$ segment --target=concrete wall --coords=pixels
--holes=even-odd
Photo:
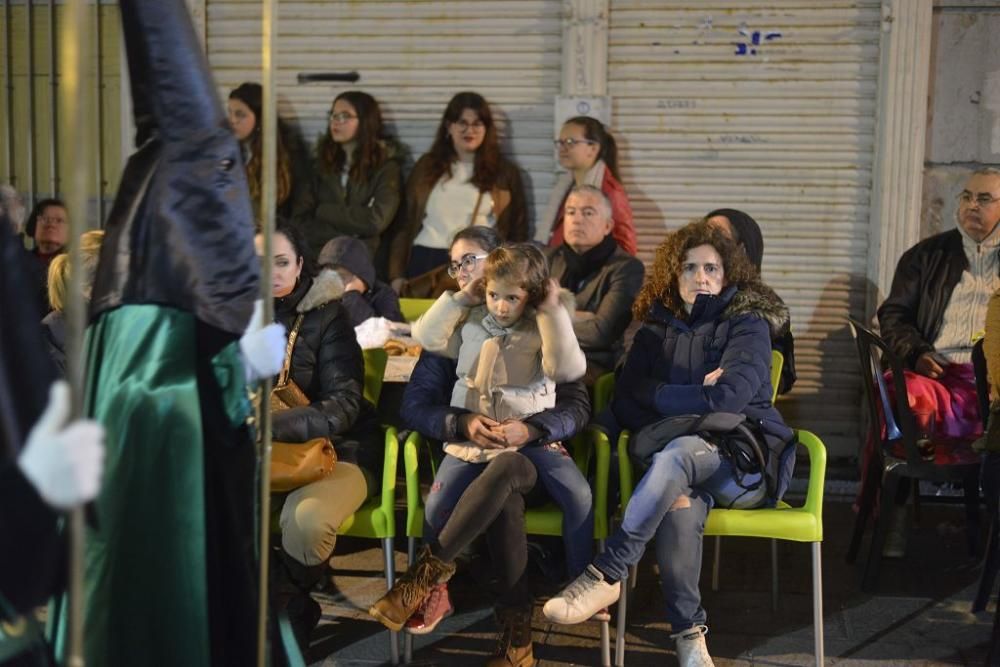
[[[922,216],[922,237],[952,228],[955,224],[956,196],[969,173],[979,166],[1000,165],[1000,26],[1000,5],[994,0],[965,1],[939,0],[935,4],[928,119]]]

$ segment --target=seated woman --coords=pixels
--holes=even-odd
[[[417,161],[406,183],[406,218],[392,241],[392,250],[389,260],[389,276],[393,287],[401,296],[437,297],[441,291],[418,293],[412,288],[404,291],[407,281],[444,268],[448,261],[448,249],[456,232],[468,226],[479,225],[493,227],[503,242],[526,241],[528,237],[527,213],[521,176],[517,167],[501,155],[498,133],[489,104],[481,95],[473,92],[462,92],[455,95],[446,107],[430,150]]]
[[[316,158],[309,180],[297,192],[293,218],[304,230],[310,248],[315,255],[331,239],[342,236],[354,237],[364,242],[371,257],[375,256],[382,234],[393,220],[401,203],[401,166],[403,151],[396,141],[385,136],[381,110],[376,100],[369,94],[359,91],[344,91],[334,99],[326,133],[320,138],[316,150]]]
[[[255,226],[259,229],[261,220],[262,172],[262,122],[263,93],[261,85],[253,82],[245,82],[230,92],[227,106],[229,121],[234,134],[241,144],[249,189],[253,206]],[[276,145],[277,152],[275,193],[276,212],[286,218],[292,211],[294,189],[300,185],[296,182],[303,179],[301,147],[297,137],[279,118],[277,126]]]
[[[611,202],[611,216],[613,223],[611,234],[618,245],[627,253],[634,256],[637,251],[636,234],[633,222],[633,213],[626,193],[618,178],[617,147],[614,137],[601,122],[591,117],[580,116],[568,119],[563,125],[556,143],[560,165],[567,170],[552,189],[547,207],[535,231],[535,240],[553,247],[561,246],[564,239],[563,225],[566,200],[573,187],[587,185],[599,188]]]
[[[636,432],[667,417],[718,412],[741,413],[759,425],[769,451],[766,478],[777,480],[779,490],[791,469],[794,449],[785,450],[793,435],[772,405],[769,373],[772,332],[787,324],[787,309],[772,297],[741,250],[717,229],[700,220],[670,234],[657,250],[651,272],[636,301],[633,314],[646,322],[636,335],[617,384],[611,409],[622,426]],[[706,618],[698,586],[702,559],[703,527],[709,510],[716,503],[726,507],[753,508],[775,500],[766,491],[759,472],[747,472],[738,483],[735,465],[718,446],[695,435],[687,435],[665,442],[637,486],[626,509],[621,527],[607,540],[605,549],[567,589],[546,603],[543,612],[550,621],[567,624],[581,622],[618,599],[622,579],[639,560],[648,542],[654,538],[666,610],[681,665],[712,665],[704,640]]]
[[[53,311],[42,319],[41,323],[49,352],[60,374],[66,376],[66,323],[65,310],[68,299],[67,291],[70,279],[70,257],[66,252],[55,257],[49,265],[48,274],[48,299]],[[83,261],[83,283],[81,290],[85,300],[89,302],[104,232],[100,230],[92,230],[81,235],[80,244],[80,251]]]
[[[401,414],[407,426],[442,443],[467,440],[484,448],[503,446],[514,450],[485,463],[473,463],[446,454],[425,503],[423,535],[445,570],[450,572],[452,555],[478,535],[485,533],[498,586],[496,611],[500,634],[496,665],[517,664],[531,656],[530,613],[532,599],[525,577],[528,550],[524,524],[525,505],[548,493],[563,509],[563,538],[566,545],[568,576],[575,576],[589,561],[593,536],[592,500],[589,485],[562,445],[587,424],[590,409],[587,391],[581,382],[567,382],[555,386],[555,406],[520,420],[497,421],[478,411],[452,405],[452,394],[457,376],[458,359],[423,352],[406,389]],[[484,227],[470,227],[458,233],[450,249],[451,274],[464,289],[483,276],[486,256],[500,244],[494,231]],[[430,632],[451,609],[445,578],[421,576],[424,584],[412,593],[418,607],[394,616],[399,623],[412,615],[405,628],[416,635]],[[419,568],[412,568],[406,580],[411,583]],[[419,572],[425,572],[430,559],[425,558]]]
[[[383,444],[373,406],[363,398],[364,360],[349,318],[337,300],[343,291],[339,278],[329,270],[314,278],[301,232],[295,227],[279,225],[273,236],[273,261],[272,278],[275,320],[283,324],[290,333],[298,326],[298,336],[291,355],[290,376],[312,403],[273,413],[272,436],[277,442],[302,443],[324,435],[333,441],[338,459],[332,475],[274,499],[274,508],[280,508],[281,556],[272,585],[272,596],[278,609],[286,609],[300,644],[307,644],[308,635],[320,619],[320,607],[308,594],[327,570],[340,524],[377,491],[384,457]],[[257,235],[258,253],[262,252],[263,238]]]
[[[742,249],[758,272],[762,272],[762,262],[764,250],[764,241],[759,225],[751,216],[739,210],[723,208],[714,210],[706,215],[705,219],[708,223],[716,226]],[[783,394],[790,391],[796,379],[794,352],[794,342],[790,325],[780,331],[772,341],[772,348],[781,353],[784,359],[779,382],[778,393]]]

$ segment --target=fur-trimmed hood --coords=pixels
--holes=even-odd
[[[772,339],[781,335],[790,327],[790,316],[788,308],[776,293],[769,287],[765,285],[761,285],[756,289],[747,288],[737,289],[721,315],[721,319],[728,319],[747,314],[756,314],[769,323]]]
[[[647,319],[669,325],[674,318],[694,327],[696,323],[711,320],[726,320],[745,315],[757,315],[768,323],[772,338],[782,335],[790,328],[790,317],[788,309],[784,303],[770,287],[760,284],[754,288],[730,286],[726,288],[717,296],[699,295],[690,313],[676,315],[662,303],[654,304]]]
[[[314,278],[313,283],[305,295],[296,306],[296,312],[307,313],[342,297],[345,291],[343,283],[339,275],[333,269],[324,269]]]

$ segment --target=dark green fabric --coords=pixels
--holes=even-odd
[[[154,305],[129,305],[103,313],[89,330],[87,413],[107,428],[107,457],[103,488],[96,502],[97,528],[88,531],[85,562],[87,596],[85,639],[87,664],[106,666],[211,666],[209,631],[202,418],[197,377],[196,320],[190,313]],[[215,378],[221,385],[203,389],[222,392],[229,419],[234,423],[246,415],[247,405],[242,367],[233,342],[211,360]]]

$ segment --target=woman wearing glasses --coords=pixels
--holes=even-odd
[[[515,165],[501,155],[497,131],[489,105],[481,95],[473,92],[461,92],[454,96],[446,107],[430,150],[417,161],[407,183],[407,214],[392,242],[388,271],[393,287],[401,293],[407,280],[436,271],[442,272],[449,259],[449,247],[456,232],[466,227],[478,225],[494,228],[502,241],[523,241],[528,239],[526,208],[520,172]],[[430,293],[419,294],[406,290],[410,296],[437,296]]]
[[[599,188],[611,202],[614,225],[611,234],[620,247],[633,256],[637,251],[636,237],[631,206],[622,184],[618,180],[617,146],[614,138],[600,121],[590,117],[578,116],[568,120],[563,124],[559,139],[555,139],[560,165],[568,171],[561,176],[551,192],[548,204],[535,232],[535,240],[556,248],[563,243],[563,222],[565,202],[573,186],[589,185]]]
[[[314,165],[308,187],[303,188],[296,200],[294,218],[304,231],[313,256],[317,256],[326,243],[335,237],[346,236],[357,238],[364,242],[371,257],[375,256],[382,234],[392,221],[400,205],[401,193],[401,167],[403,152],[395,140],[385,137],[382,116],[378,103],[371,95],[358,91],[344,91],[335,98],[330,112],[327,130],[318,141]]]
[[[496,608],[500,637],[495,664],[529,664],[525,658],[531,655],[530,626],[531,595],[523,578],[527,560],[527,544],[523,521],[525,506],[552,498],[564,511],[563,533],[567,554],[567,578],[580,573],[590,559],[593,530],[592,500],[589,485],[561,444],[587,425],[590,410],[587,390],[581,381],[556,384],[556,406],[520,421],[510,420],[500,424],[482,415],[450,405],[457,375],[457,360],[424,352],[418,361],[405,392],[400,412],[405,426],[439,442],[467,440],[488,446],[501,440],[519,452],[498,457],[488,464],[470,463],[445,454],[426,499],[423,532],[425,542],[433,542],[460,508],[474,505],[484,492],[502,498],[500,516],[484,518],[476,534],[486,534],[498,587]],[[462,289],[483,276],[485,257],[501,244],[495,231],[481,225],[460,230],[451,246],[449,271]],[[452,609],[445,583],[433,586],[414,615],[405,624],[405,630],[414,634],[430,633]],[[523,493],[511,488],[516,478],[535,478],[534,488]]]

